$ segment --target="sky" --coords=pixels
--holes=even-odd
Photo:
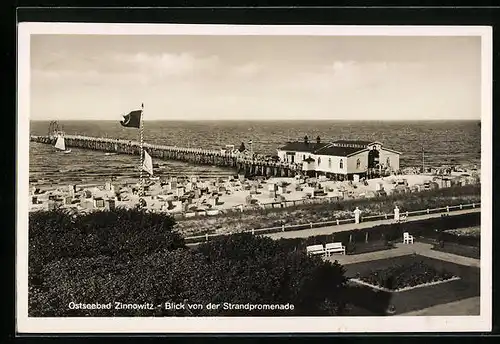
[[[31,35],[31,63],[30,108],[32,120],[119,120],[123,114],[139,108],[144,102],[144,120],[442,120],[481,119],[481,37],[319,36],[197,36],[175,35],[129,36],[99,35]]]

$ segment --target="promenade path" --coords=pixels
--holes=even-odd
[[[431,244],[416,242],[413,244],[409,244],[397,243],[394,249],[373,252],[369,253],[353,255],[344,255],[338,254],[330,257],[326,257],[325,260],[334,261],[338,261],[340,264],[345,265],[388,258],[408,255],[414,253],[419,255],[450,262],[457,264],[480,268],[480,260],[439,251],[433,250]]]
[[[463,316],[480,315],[480,297],[473,297],[449,303],[437,305],[416,311],[406,313],[398,314],[401,316]]]
[[[322,227],[318,228],[289,231],[266,234],[262,234],[273,239],[288,238],[305,238],[320,235],[327,235],[335,233],[357,229],[368,228],[380,225],[389,224],[393,224],[395,220],[391,219],[386,220],[382,220],[362,222],[358,224],[353,223],[331,226]],[[481,208],[475,208],[473,209],[459,210],[446,213],[424,214],[425,215],[412,216],[407,218],[407,222],[419,221],[434,218],[438,218],[442,216],[442,214],[447,214],[450,216],[473,213],[477,213],[481,211]]]

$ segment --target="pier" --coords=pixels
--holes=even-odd
[[[151,157],[164,160],[173,160],[185,162],[193,164],[217,166],[231,168],[235,169],[238,173],[247,176],[286,177],[292,177],[298,174],[302,174],[302,170],[300,165],[281,162],[268,161],[261,158],[252,158],[232,152],[224,152],[216,150],[159,145],[144,143],[143,146]],[[122,154],[136,155],[140,155],[140,143],[135,141],[107,138],[94,137],[77,135],[64,135],[66,147],[77,148]],[[30,141],[40,143],[54,145],[57,137],[30,135]]]

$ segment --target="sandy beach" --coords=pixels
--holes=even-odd
[[[342,200],[368,198],[402,192],[413,192],[438,188],[477,183],[479,172],[471,173],[465,172],[457,175],[439,176],[428,174],[405,174],[358,181],[333,181],[321,176],[316,178],[297,177],[293,178],[264,178],[248,179],[241,176],[203,179],[195,177],[178,178],[172,177],[165,180],[145,180],[144,188],[143,207],[147,210],[172,214],[182,214],[186,218],[202,215],[214,216],[229,211],[241,211],[258,207],[264,208],[277,205],[281,207],[299,204],[308,200]],[[139,193],[140,184],[122,185],[108,181],[100,185],[68,185],[43,190],[33,186],[30,193],[30,211],[46,210],[58,207],[69,208],[79,212],[110,209],[117,207],[134,208],[140,203]]]

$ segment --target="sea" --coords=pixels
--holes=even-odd
[[[249,140],[253,141],[253,151],[262,154],[276,155],[276,149],[289,141],[303,140],[306,134],[313,142],[319,136],[323,142],[339,139],[370,140],[382,142],[384,146],[401,152],[400,168],[422,166],[422,150],[426,166],[461,165],[480,165],[481,153],[481,135],[480,121],[268,121],[144,121],[144,143],[213,149],[219,149],[231,144],[238,148],[242,142],[248,147]],[[30,183],[36,185],[62,185],[72,183],[83,185],[102,184],[111,178],[124,182],[137,181],[139,160],[138,156],[121,155],[107,155],[103,152],[72,148],[71,154],[57,154],[51,145],[30,142],[30,164],[29,169]],[[58,126],[67,134],[73,134],[134,140],[139,141],[139,129],[121,127],[120,121],[93,121],[59,121]],[[228,168],[195,165],[182,162],[163,161],[153,161],[159,165],[155,172],[160,177],[177,176],[222,177],[234,175],[235,171]],[[30,121],[30,131],[31,135],[48,135],[51,121]]]

